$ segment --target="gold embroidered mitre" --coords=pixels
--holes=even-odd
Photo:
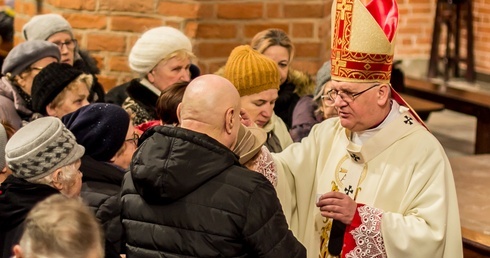
[[[333,80],[352,82],[377,82],[388,83],[390,80],[393,60],[394,48],[394,42],[398,20],[398,9],[395,0],[365,0],[370,2],[365,4],[360,0],[334,0],[332,8],[332,29],[331,74]]]

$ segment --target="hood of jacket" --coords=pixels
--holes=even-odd
[[[17,226],[25,220],[28,212],[32,209],[34,205],[51,195],[60,193],[54,188],[47,185],[39,184],[34,184],[10,175],[0,186],[0,230],[8,230]]]
[[[310,75],[301,71],[290,69],[288,76],[288,78],[285,83],[289,83],[294,85],[295,86],[294,93],[295,93],[300,97],[307,95],[311,95],[315,92],[314,91],[316,85],[315,82]]]
[[[206,135],[179,127],[163,126],[155,126],[146,132],[150,135],[141,145],[134,154],[130,169],[134,186],[139,195],[149,203],[169,203],[182,198],[231,166],[236,165],[241,166],[237,156],[229,149],[214,139]]]
[[[14,88],[14,87],[11,83],[7,78],[8,77],[3,76],[0,80],[0,95],[4,96],[12,101],[14,104],[15,109],[21,114],[25,116],[30,116],[33,112],[29,109],[26,106],[26,104],[24,100],[20,95]]]
[[[77,53],[79,58],[77,58],[74,62],[74,67],[81,70],[85,73],[94,74],[100,74],[100,70],[97,65],[97,61],[92,57],[88,51],[79,49]]]

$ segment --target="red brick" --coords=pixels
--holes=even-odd
[[[112,71],[118,71],[129,72],[131,71],[129,67],[128,61],[128,57],[126,56],[111,56],[109,59],[109,70]]]
[[[329,41],[331,37],[331,36],[330,32],[331,28],[330,22],[323,22],[319,25],[318,30],[318,35],[320,39],[324,39],[328,38]],[[329,19],[328,21],[330,21]]]
[[[196,37],[205,39],[216,38],[228,39],[237,37],[236,36],[237,28],[237,26],[233,24],[213,23],[202,23],[198,25],[197,30]]]
[[[295,56],[298,57],[318,57],[321,50],[321,44],[319,43],[295,43]]]
[[[292,34],[291,34],[293,38],[312,38],[314,35],[314,25],[311,23],[294,23],[292,27]]]
[[[71,9],[80,10],[91,10],[89,11],[95,10],[96,4],[95,0],[68,0],[70,1],[64,0],[47,0],[47,3],[59,8]],[[103,2],[107,2],[105,1],[100,1]]]
[[[32,16],[36,15],[37,11],[37,5],[33,2],[21,2],[15,5],[16,11],[27,15]]]
[[[167,26],[174,27],[172,28],[180,29],[183,22],[173,21],[168,21],[164,24]]]
[[[64,17],[71,25],[73,28],[84,29],[105,29],[107,26],[107,20],[105,15],[97,15],[85,13],[72,13],[68,14],[65,14]]]
[[[23,27],[28,21],[31,18],[24,19],[26,18],[21,17],[18,15],[17,14],[14,20],[14,30],[17,32],[21,32]],[[23,38],[21,34],[18,35],[22,38]]]
[[[271,28],[276,28],[281,29],[288,33],[289,29],[289,28],[288,24],[284,23],[268,23],[266,24],[260,23],[258,24],[245,24],[243,33],[246,38],[251,38],[255,36],[258,32]]]
[[[103,0],[99,2],[99,9],[103,11],[122,11],[136,13],[146,13],[144,14],[154,13],[154,1],[142,0]],[[69,1],[65,0],[61,0],[64,1]]]
[[[313,76],[314,74],[315,76],[318,70],[321,66],[321,64],[323,64],[322,60],[318,61],[309,60],[299,60],[295,59],[292,63],[291,65],[293,69],[299,70],[309,74]]]
[[[422,32],[421,27],[416,25],[417,24],[412,24],[414,25],[411,25],[403,27],[399,27],[397,31],[398,35],[417,35],[421,33]]]
[[[266,6],[266,10],[267,18],[281,18],[281,7],[282,5],[278,3],[267,3]]]
[[[423,4],[416,4],[410,5],[411,13],[414,14],[423,14],[430,15],[431,13],[431,5],[430,3],[427,3]]]
[[[406,0],[406,4],[410,5],[415,4],[419,4],[434,5],[435,7],[435,3],[431,3],[431,1],[423,0]]]
[[[111,19],[111,29],[114,31],[122,31],[139,32],[143,32],[155,27],[163,25],[163,21],[161,19],[141,17],[127,16],[112,16]]]
[[[223,19],[255,19],[262,18],[264,10],[263,9],[263,3],[243,3],[239,5],[235,3],[230,4],[219,4],[217,11],[217,17]]]
[[[399,13],[399,17],[407,17],[411,12],[410,7],[406,5],[400,5],[398,9]]]
[[[117,78],[116,76],[104,75],[98,75],[97,77],[98,81],[103,87],[106,92],[117,85]]]
[[[167,16],[174,16],[184,18],[208,18],[212,17],[213,13],[213,6],[208,4],[190,3],[163,2],[158,3],[158,13]]]
[[[91,57],[95,59],[97,66],[100,70],[103,70],[105,68],[105,64],[104,59],[105,61],[105,55],[95,54],[90,53]]]
[[[121,52],[125,52],[126,42],[126,38],[123,36],[105,33],[106,34],[94,34],[88,35],[87,44],[87,50],[92,51],[102,51]]]
[[[286,4],[284,7],[284,18],[322,18],[324,15],[324,9],[322,5],[318,4],[312,4]]]
[[[200,43],[195,45],[194,48],[196,56],[200,58],[216,58],[223,57],[227,58],[233,49],[237,46],[243,44],[239,42],[232,43],[234,42],[220,43],[209,43],[205,42],[207,43]]]
[[[183,31],[185,35],[186,35],[190,38],[195,38],[196,36],[199,25],[199,23],[194,21],[190,21],[185,24],[184,31]]]

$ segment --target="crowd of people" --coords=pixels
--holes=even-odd
[[[35,15],[21,30],[26,41],[14,46],[4,60],[0,85],[0,238],[2,257],[309,257],[462,257],[462,244],[455,188],[450,165],[440,144],[390,84],[398,11],[395,0],[362,1],[354,0],[349,8],[332,3],[332,54],[314,77],[291,68],[296,49],[286,32],[272,28],[257,33],[249,44],[237,46],[231,52],[225,65],[213,74],[201,75],[190,39],[178,29],[166,26],[149,29],[140,36],[128,55],[129,66],[138,77],[105,93],[97,78],[99,70],[88,52],[80,49],[70,25],[60,14]]]

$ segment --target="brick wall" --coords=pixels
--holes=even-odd
[[[192,39],[195,53],[199,59],[199,65],[204,73],[213,72],[225,63],[228,55],[235,46],[248,43],[255,33],[269,27],[277,27],[287,31],[297,48],[293,67],[314,74],[318,68],[329,55],[330,35],[330,11],[332,0],[209,0],[68,0],[45,0],[43,8],[44,13],[60,13],[71,23],[82,48],[90,50],[99,63],[102,73],[100,78],[104,86],[108,89],[133,77],[127,64],[127,57],[132,46],[140,34],[150,28],[162,25],[168,25],[180,29]],[[396,51],[396,59],[428,59],[430,47],[435,6],[435,0],[398,0],[401,16]],[[474,0],[475,26],[475,54],[479,57],[490,56],[490,48],[487,43],[490,39],[490,4],[482,0]],[[22,27],[36,11],[35,0],[16,0],[16,13],[15,30],[20,33]],[[490,73],[490,58],[476,58],[476,71],[483,73]],[[16,42],[21,41],[20,34],[16,33]]]

